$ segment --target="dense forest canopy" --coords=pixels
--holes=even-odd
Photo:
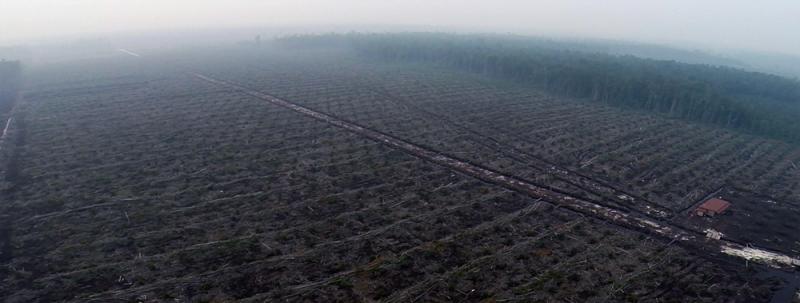
[[[0,61],[0,115],[7,113],[11,108],[16,99],[20,84],[21,72],[21,64],[17,61]]]
[[[336,34],[286,37],[278,41],[286,45],[313,47],[325,46],[352,47],[361,55],[382,60],[431,63],[457,68],[486,75],[512,80],[566,96],[587,99],[612,105],[655,112],[673,117],[746,131],[796,143],[800,142],[800,81],[778,76],[715,65],[681,63],[674,61],[647,59],[626,55],[587,51],[555,42],[550,44],[540,39],[527,39],[516,36],[461,35],[418,33],[401,33],[397,34]]]

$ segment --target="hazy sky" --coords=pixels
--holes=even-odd
[[[742,48],[800,54],[800,0],[527,0],[497,0],[491,1],[461,0],[171,0],[0,0],[0,43],[88,33],[100,33],[127,30],[174,29],[268,25],[335,24],[372,24],[417,25],[464,28],[470,30],[606,38],[682,44],[695,47]]]

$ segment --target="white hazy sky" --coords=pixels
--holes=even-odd
[[[658,42],[717,48],[739,48],[800,54],[800,0],[497,0],[491,1],[461,0],[166,0],[0,0],[0,44],[55,37],[125,31],[249,26],[351,24],[408,25],[462,28],[474,31],[512,32],[524,34],[562,35]]]

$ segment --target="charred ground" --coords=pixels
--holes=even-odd
[[[628,230],[447,169],[322,122],[226,88],[202,81],[187,72],[199,72],[244,86],[575,197],[635,212],[651,207],[667,214],[664,219],[694,229],[715,226],[732,239],[790,252],[800,247],[790,222],[756,227],[751,215],[766,221],[797,222],[800,151],[794,145],[703,125],[554,96],[540,90],[489,78],[426,66],[367,62],[346,51],[291,50],[263,47],[153,54],[50,66],[32,71],[12,136],[25,135],[16,144],[19,173],[14,185],[2,193],[13,258],[3,261],[0,294],[10,302],[139,300],[250,301],[597,301],[768,301],[779,281],[758,277],[758,269],[733,258],[715,258],[642,233]],[[685,218],[683,211],[719,189],[735,205],[732,214],[704,221]]]

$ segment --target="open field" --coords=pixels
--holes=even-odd
[[[253,60],[264,65],[227,63],[223,66],[208,64],[208,73],[224,79],[235,79],[244,86],[263,91],[318,111],[336,116],[463,159],[598,203],[626,207],[646,212],[648,208],[666,212],[669,217],[684,217],[684,212],[709,195],[721,189],[740,188],[751,194],[737,197],[732,203],[743,206],[731,212],[740,216],[751,216],[745,210],[760,212],[779,207],[795,209],[800,206],[800,149],[793,145],[709,127],[549,96],[540,92],[445,71],[329,60],[315,53],[301,59]],[[800,250],[800,238],[792,234],[781,243],[750,237],[748,241],[782,250]],[[763,233],[791,234],[800,218],[791,212],[773,211],[783,217],[773,219],[787,225]]]
[[[755,277],[759,268],[741,266],[742,260],[711,256],[486,182],[230,88],[202,81],[188,72],[195,72],[234,82],[253,89],[568,196],[697,230],[715,226],[729,238],[797,255],[800,194],[800,149],[780,142],[547,95],[540,92],[467,75],[424,68],[360,62],[346,54],[285,52],[261,49],[230,49],[176,54],[148,54],[54,66],[33,72],[9,135],[17,161],[1,207],[9,230],[0,277],[0,295],[10,302],[51,301],[232,301],[435,301],[600,302],[654,300],[665,302],[766,302],[779,282]],[[716,191],[734,203],[732,214],[710,219],[686,219],[685,210]]]

